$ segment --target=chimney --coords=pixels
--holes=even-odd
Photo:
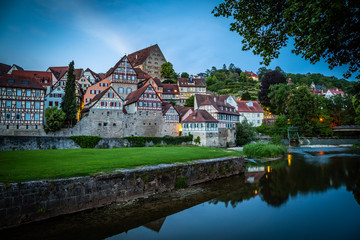
[[[136,53],[136,58],[137,60],[138,56]]]

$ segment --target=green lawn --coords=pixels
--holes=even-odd
[[[207,148],[201,147],[148,147],[144,148],[129,148],[107,149],[77,149],[55,150],[10,151],[0,151],[0,182],[18,182],[31,180],[63,178],[79,176],[86,176],[102,172],[109,173],[117,169],[123,169],[134,168],[139,166],[154,165],[166,163],[183,162],[200,159],[206,159],[229,156],[241,156],[242,153],[225,149]]]

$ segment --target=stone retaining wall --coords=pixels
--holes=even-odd
[[[144,198],[159,193],[172,190],[177,187],[182,187],[196,184],[237,174],[244,172],[244,168],[245,158],[234,157],[232,158],[223,158],[208,160],[200,160],[190,164],[169,164],[122,171],[117,173],[97,176],[81,177],[67,179],[35,181],[19,183],[0,184],[0,229],[71,213],[93,208],[104,206],[112,203],[126,201],[140,198]]]

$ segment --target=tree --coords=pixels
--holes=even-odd
[[[227,18],[231,17],[235,20],[230,25],[230,30],[236,32],[243,37],[243,50],[251,50],[256,54],[262,56],[264,65],[269,65],[270,61],[279,56],[281,48],[287,46],[289,38],[294,39],[294,49],[292,52],[303,57],[312,63],[316,63],[323,59],[326,61],[331,69],[337,66],[347,65],[347,70],[343,76],[350,77],[353,72],[360,78],[360,47],[359,15],[360,1],[356,0],[331,0],[311,1],[295,0],[291,1],[283,0],[254,1],[242,0],[225,0],[225,2],[220,4],[213,9],[212,13],[217,17],[222,16]]]
[[[191,96],[187,99],[186,100],[184,106],[187,107],[194,107],[194,95]]]
[[[291,91],[290,98],[288,102],[288,114],[290,118],[291,125],[299,128],[299,131],[303,133],[308,136],[312,136],[314,125],[313,127],[312,121],[315,116],[316,108],[315,95],[309,92],[307,86],[301,86],[297,89],[294,89]]]
[[[241,96],[241,100],[251,100],[251,96],[249,92],[247,91],[245,91]]]
[[[56,131],[61,129],[65,120],[65,113],[60,109],[59,109],[55,106],[51,107],[50,107],[45,110],[45,117],[46,121],[45,130],[47,132],[51,131],[52,132]]]
[[[259,81],[262,81],[263,76],[268,72],[272,71],[270,70],[272,69],[267,69],[266,67],[262,67],[258,69],[257,74],[259,78]]]
[[[62,99],[61,108],[62,110],[65,114],[65,120],[68,125],[69,126],[73,126],[74,123],[76,123],[76,117],[78,110],[78,106],[76,100],[75,82],[74,67],[74,61],[70,61],[69,68],[67,74],[67,80],[65,88],[65,93]]]
[[[181,73],[181,78],[189,78],[189,74],[185,72]]]
[[[282,84],[273,84],[275,85],[270,85],[270,89],[269,87],[270,92],[268,95],[268,97],[270,101],[270,111],[274,114],[278,115],[283,114],[285,114],[287,106],[287,102],[290,94],[290,89],[288,85]]]
[[[235,140],[236,146],[241,146],[251,142],[252,140],[253,142],[256,138],[256,131],[252,124],[247,121],[248,120],[243,120],[242,122],[237,124],[236,126],[236,130],[235,135],[236,139]]]
[[[198,136],[198,137],[194,139],[194,143],[199,144],[201,143],[200,136]]]
[[[265,74],[262,80],[262,83],[260,87],[260,91],[258,95],[258,96],[260,103],[267,107],[270,107],[270,100],[268,96],[268,95],[270,92],[270,86],[276,84],[286,83],[286,79],[285,79],[284,75],[277,71],[272,71]]]
[[[177,75],[173,68],[173,67],[172,63],[168,62],[167,62],[161,65],[161,71],[160,73],[162,78],[168,79],[172,79],[176,80],[177,79]]]

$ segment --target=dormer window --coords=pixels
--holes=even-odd
[[[253,103],[254,102],[250,101],[246,103],[249,107],[253,107]]]

